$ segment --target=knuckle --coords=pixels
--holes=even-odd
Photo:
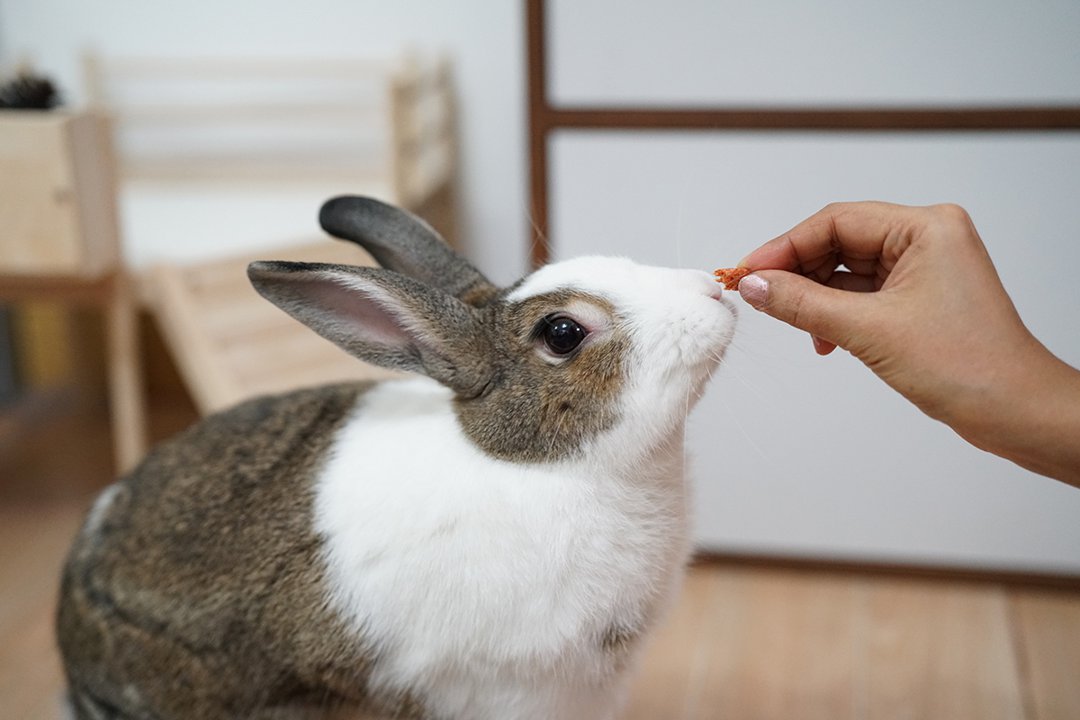
[[[849,203],[843,202],[830,202],[821,209],[820,214],[824,215],[833,216],[843,214],[849,207]]]
[[[953,203],[946,203],[932,206],[932,210],[941,220],[950,224],[968,226],[971,222],[971,218],[967,211],[960,205]]]

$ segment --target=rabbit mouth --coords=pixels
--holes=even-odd
[[[696,398],[700,396],[720,365],[733,338],[738,312],[737,308],[721,291],[709,294],[710,299],[720,307],[713,307],[709,317],[700,327],[689,332],[687,337],[692,340],[691,347],[686,350],[684,356],[688,360],[691,394]]]
[[[702,357],[701,363],[711,372],[722,360],[724,353],[732,340],[739,310],[719,287],[717,292],[708,293],[712,304],[708,315],[701,320],[698,327],[689,330],[688,335],[696,341],[697,351]]]

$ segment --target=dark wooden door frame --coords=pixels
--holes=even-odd
[[[529,190],[532,227],[529,248],[530,262],[534,268],[545,264],[551,256],[548,145],[552,132],[562,129],[717,131],[749,130],[760,131],[901,132],[954,132],[1080,131],[1080,105],[988,107],[960,106],[925,106],[874,108],[822,107],[814,108],[722,107],[559,107],[552,104],[548,94],[546,0],[526,0],[527,64],[529,134]]]

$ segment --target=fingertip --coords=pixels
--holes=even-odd
[[[812,339],[815,351],[818,355],[825,356],[833,352],[837,346],[836,344],[821,338],[816,335],[811,334]]]
[[[756,309],[762,309],[768,299],[768,294],[769,286],[768,281],[764,278],[754,274],[750,274],[742,278],[738,285],[738,291],[743,300]]]

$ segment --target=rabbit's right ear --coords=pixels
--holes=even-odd
[[[259,293],[316,332],[358,358],[385,367],[423,373],[449,387],[462,397],[476,397],[489,385],[493,370],[493,344],[475,309],[437,289],[428,287],[413,279],[386,269],[315,263],[275,262],[252,262],[248,268],[249,279]]]
[[[414,278],[429,286],[436,287],[470,304],[476,304],[491,297],[496,289],[475,267],[451,248],[432,227],[419,217],[402,209],[368,197],[354,196],[339,196],[325,202],[320,211],[319,220],[324,230],[334,236],[357,243],[369,252],[381,266]]]

